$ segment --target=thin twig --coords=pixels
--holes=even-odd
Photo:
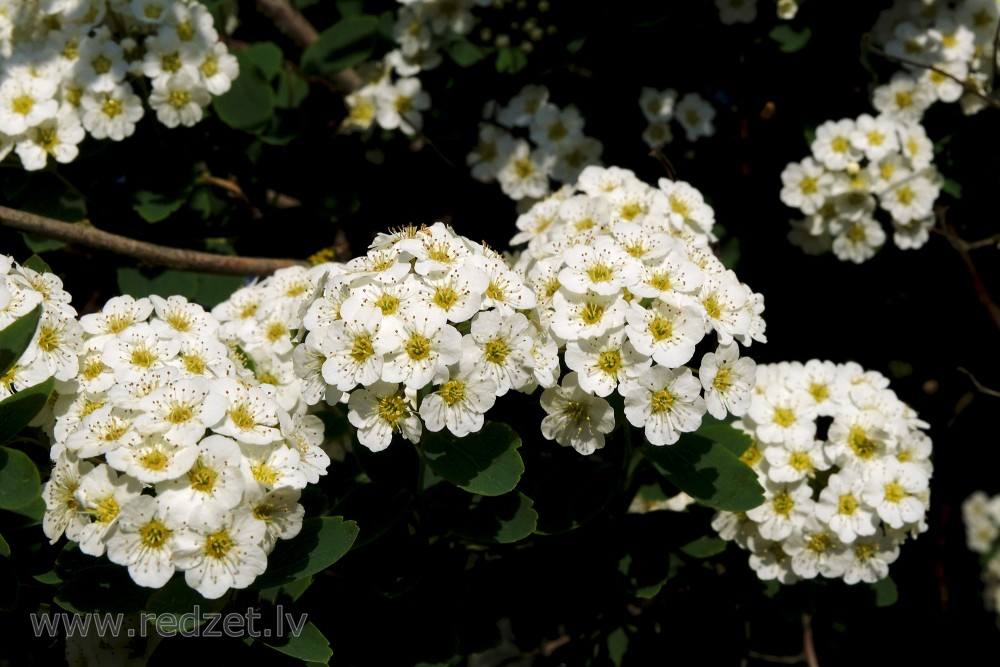
[[[872,44],[870,35],[865,35],[862,40],[863,48],[888,60],[910,65],[932,71],[948,78],[960,84],[966,92],[975,95],[994,108],[1000,109],[1000,101],[982,91],[976,86],[936,66],[913,59],[888,53]]]
[[[302,260],[231,256],[163,246],[130,238],[100,230],[88,224],[70,223],[0,206],[0,225],[69,243],[74,243],[123,255],[168,268],[234,275],[268,275],[279,269],[295,265],[306,265]]]
[[[257,5],[260,11],[271,19],[280,30],[291,38],[300,48],[305,49],[316,41],[319,37],[319,33],[297,8],[293,7],[288,0],[257,0]],[[354,69],[349,68],[335,73],[331,77],[341,92],[346,94],[358,89],[362,84],[361,78]]]
[[[214,175],[206,171],[198,178],[201,183],[215,186],[227,191],[234,197],[238,199],[248,208],[251,218],[255,220],[261,219],[263,215],[259,208],[252,202],[238,183],[234,180],[225,179]]]
[[[944,207],[939,207],[936,214],[940,226],[941,232],[958,253],[971,277],[975,291],[980,302],[986,310],[995,326],[1000,330],[1000,309],[982,278],[974,261],[969,251],[969,244],[962,239],[947,220]]]
[[[815,649],[811,624],[811,615],[807,614],[802,614],[803,640],[803,652],[806,662],[809,667],[819,667],[819,664]]]
[[[963,367],[958,367],[957,370],[967,376],[979,392],[994,397],[1000,398],[1000,391],[992,389],[981,384],[972,373]]]

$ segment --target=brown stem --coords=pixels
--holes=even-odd
[[[225,179],[211,174],[206,171],[199,178],[199,182],[214,186],[227,191],[232,196],[241,201],[248,209],[252,219],[257,220],[261,219],[263,215],[260,210],[249,198],[238,183],[234,180]]]
[[[963,367],[958,367],[957,370],[968,377],[979,392],[994,397],[1000,398],[1000,391],[992,389],[981,384],[972,373]]]
[[[965,265],[973,281],[973,285],[980,302],[986,310],[995,326],[1000,330],[1000,308],[994,300],[979,271],[970,253],[970,244],[959,237],[952,225],[947,221],[943,207],[937,211],[937,217],[940,224],[941,232],[957,252]]]
[[[295,265],[306,265],[300,260],[221,255],[193,250],[161,246],[100,230],[88,224],[70,223],[0,206],[0,225],[69,243],[74,243],[127,256],[160,266],[176,269],[235,275],[268,275],[279,269]]]
[[[260,11],[271,19],[280,30],[291,38],[300,48],[305,49],[316,41],[319,36],[318,32],[299,10],[292,6],[288,0],[257,0],[257,5]],[[331,77],[339,89],[346,94],[360,88],[362,84],[361,78],[355,70],[349,68],[335,73]]]
[[[818,659],[816,654],[811,623],[811,616],[808,614],[802,614],[803,640],[803,652],[806,663],[810,667],[819,667]]]
[[[975,95],[994,108],[1000,109],[1000,100],[988,95],[980,90],[973,84],[935,66],[913,59],[902,56],[892,55],[871,44],[870,36],[866,35],[863,39],[863,48],[888,60],[910,65],[916,67],[930,70],[948,78],[960,84],[966,92]]]

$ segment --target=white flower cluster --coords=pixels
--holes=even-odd
[[[58,380],[69,380],[76,376],[83,332],[76,318],[77,313],[71,304],[71,295],[63,289],[62,281],[52,273],[40,273],[19,264],[8,256],[0,256],[0,330],[4,329],[41,304],[41,317],[35,333],[27,349],[0,380],[0,400],[54,376]],[[50,415],[46,412],[41,419]]]
[[[983,556],[984,568],[981,576],[985,586],[984,597],[987,608],[1000,612],[1000,551],[997,547],[1000,539],[1000,495],[989,497],[984,491],[977,491],[967,498],[962,506],[963,521],[965,525],[967,546],[970,550]]]
[[[148,104],[167,128],[198,123],[212,96],[227,92],[238,73],[238,63],[219,39],[209,10],[195,0],[6,0],[0,11],[0,160],[14,150],[27,170],[44,169],[49,156],[61,163],[72,162],[85,135],[119,141],[131,135],[144,112],[143,104],[128,78],[148,77]]]
[[[650,87],[644,87],[640,92],[639,105],[648,123],[642,137],[649,147],[655,149],[673,141],[673,135],[670,125],[671,120],[676,119],[684,131],[687,141],[694,141],[701,137],[709,137],[715,134],[714,120],[716,113],[710,103],[696,93],[687,93],[677,102],[677,93],[673,88],[660,91]]]
[[[995,64],[994,42],[1000,15],[1000,5],[994,0],[965,0],[955,3],[938,0],[897,0],[893,7],[881,15],[873,30],[873,38],[889,55],[903,59],[903,68],[887,83],[876,88],[873,97],[874,105],[880,112],[918,121],[926,109],[935,102],[960,102],[964,113],[973,115],[986,106],[984,100],[964,88],[962,82],[983,94],[989,92]]]
[[[366,80],[365,84],[344,99],[350,113],[343,123],[344,130],[361,131],[369,129],[375,121],[385,130],[398,129],[407,135],[413,135],[422,128],[422,112],[430,107],[430,96],[422,88],[421,81],[417,76],[421,71],[434,69],[442,63],[440,47],[449,41],[470,31],[475,21],[470,9],[475,5],[484,3],[472,0],[400,0],[401,4],[393,28],[393,37],[398,47],[389,52],[380,62],[361,68]]]
[[[123,296],[110,299],[101,311],[79,318],[84,334],[78,372],[70,381],[59,383],[51,455],[55,464],[43,493],[47,508],[43,522],[44,533],[54,542],[63,534],[79,543],[80,550],[127,567],[134,581],[143,586],[162,587],[176,571],[184,571],[187,584],[208,598],[217,598],[231,588],[244,588],[266,570],[267,557],[278,539],[294,538],[302,526],[303,508],[298,502],[302,488],[324,476],[330,459],[322,449],[324,424],[297,403],[285,410],[277,386],[259,381],[245,363],[242,353],[219,338],[227,324],[180,296],[140,298]]]
[[[885,114],[874,116],[863,114],[857,118],[826,122],[819,126],[811,146],[812,156],[788,165],[781,174],[783,186],[780,196],[784,204],[801,210],[806,218],[792,221],[789,240],[809,254],[818,254],[831,250],[838,259],[860,263],[870,259],[885,242],[886,235],[875,215],[878,207],[890,215],[894,243],[901,249],[915,249],[925,245],[935,221],[933,207],[944,181],[933,163],[933,146],[921,124]]]
[[[428,227],[409,226],[376,238],[367,254],[342,265],[328,264],[322,295],[309,305],[302,324],[308,333],[295,351],[296,371],[315,392],[305,392],[307,402],[318,402],[323,394],[329,403],[347,402],[349,422],[356,427],[359,442],[375,452],[387,448],[396,432],[411,442],[419,442],[424,429],[435,433],[446,428],[458,438],[482,429],[485,413],[509,390],[527,391],[554,383],[559,361],[544,334],[521,312],[535,307],[535,296],[495,251],[458,235],[442,222]]]
[[[753,340],[764,341],[763,296],[752,292],[710,252],[714,212],[692,185],[660,178],[658,189],[647,185],[626,169],[590,166],[583,171],[573,189],[566,188],[536,204],[519,218],[512,245],[528,243],[515,265],[537,296],[539,322],[562,352],[570,371],[559,386],[548,387],[540,399],[548,415],[541,424],[544,436],[588,454],[604,446],[605,437],[614,427],[613,410],[605,398],[617,391],[624,399],[625,416],[633,426],[644,429],[646,440],[655,445],[673,444],[683,432],[696,431],[706,411],[721,419],[728,413],[742,415],[749,405],[755,365],[751,359],[739,357],[737,341],[748,346]],[[703,355],[697,377],[685,367],[706,335],[715,332],[719,347]]]
[[[586,166],[599,164],[603,147],[600,141],[583,134],[585,119],[574,107],[562,109],[549,101],[549,91],[545,86],[527,85],[505,105],[498,108],[495,101],[489,102],[484,110],[484,122],[480,124],[478,146],[466,157],[474,178],[483,182],[498,181],[504,193],[514,200],[543,198],[550,193],[550,179],[564,183],[573,183]],[[509,131],[517,128],[527,128],[530,140],[517,137]]]
[[[852,363],[838,365],[828,361],[812,360],[804,364],[796,362],[757,366],[757,384],[746,416],[733,424],[751,436],[753,444],[741,458],[756,471],[765,492],[765,503],[744,513],[719,512],[711,524],[724,539],[733,541],[751,552],[749,563],[761,579],[789,583],[818,576],[841,578],[848,583],[878,581],[888,575],[888,566],[897,559],[901,542],[926,530],[925,516],[929,503],[931,441],[921,429],[928,427],[888,387],[888,378]],[[826,434],[817,420],[830,420]]]

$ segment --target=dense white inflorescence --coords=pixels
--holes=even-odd
[[[138,0],[126,1],[86,0],[47,2],[40,0],[8,0],[0,10],[0,159],[15,151],[26,170],[44,169],[49,157],[63,163],[74,161],[85,135],[120,141],[133,134],[145,111],[139,91],[150,90],[146,102],[166,127],[191,126],[200,120],[213,95],[225,94],[238,74],[238,63],[220,40],[210,11],[194,0]]]
[[[114,297],[98,312],[80,317],[82,338],[72,374],[58,378],[51,452],[54,468],[43,494],[47,507],[42,527],[53,543],[64,534],[89,555],[102,556],[126,567],[138,585],[162,587],[176,571],[183,571],[187,584],[208,598],[217,598],[231,588],[244,588],[263,572],[277,540],[294,537],[302,526],[303,508],[298,502],[301,490],[325,474],[331,458],[323,451],[324,425],[308,411],[293,378],[285,381],[285,367],[291,365],[291,314],[313,287],[307,271],[288,270],[263,282],[254,306],[218,307],[223,316],[235,311],[238,316],[222,319],[181,297]],[[279,336],[274,321],[286,326]]]
[[[962,506],[962,514],[966,532],[966,541],[969,549],[982,556],[983,568],[981,575],[985,588],[983,595],[987,609],[1000,612],[1000,551],[997,547],[1000,539],[1000,495],[991,497],[982,491],[978,491],[967,497]]]
[[[901,249],[917,249],[927,242],[935,221],[933,207],[944,181],[933,163],[933,146],[920,122],[883,113],[878,116],[863,114],[857,118],[825,122],[818,127],[811,148],[812,155],[797,163],[790,163],[782,173],[781,201],[800,210],[806,217],[792,222],[789,240],[811,255],[831,251],[841,260],[861,263],[871,258],[886,241],[886,233],[876,217],[880,208],[890,219],[894,243]]]
[[[712,525],[724,539],[733,541],[751,553],[749,563],[761,579],[790,583],[819,576],[872,583],[887,576],[889,565],[897,559],[902,542],[927,530],[931,444],[924,422],[888,388],[888,378],[853,363],[837,364],[827,361],[812,360],[804,364],[793,362],[757,366],[757,382],[748,412],[735,426],[751,436],[753,443],[741,458],[756,471],[765,492],[765,503],[744,513],[718,512]]]
[[[697,430],[706,411],[718,418],[746,412],[754,382],[754,361],[740,356],[738,343],[748,346],[755,340],[764,342],[763,297],[753,292],[712,254],[714,212],[695,187],[663,178],[652,188],[626,169],[590,166],[584,169],[576,183],[537,203],[519,217],[512,245],[527,244],[514,266],[537,297],[537,320],[550,339],[550,355],[558,352],[571,372],[542,394],[542,405],[549,414],[541,424],[544,436],[588,454],[604,446],[605,436],[614,426],[614,414],[606,398],[616,392],[624,399],[624,415],[633,426],[643,429],[648,442],[655,445],[673,444],[682,433]],[[688,368],[705,336],[714,334],[718,346],[701,356],[699,368]]]

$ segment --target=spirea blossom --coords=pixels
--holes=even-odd
[[[238,293],[215,309],[219,317],[182,297],[112,298],[100,311],[69,320],[78,330],[72,373],[56,372],[55,423],[51,426],[53,471],[43,494],[47,506],[42,528],[53,543],[62,536],[79,542],[81,551],[127,567],[132,578],[142,586],[161,587],[179,570],[189,585],[208,598],[217,598],[231,588],[244,588],[260,575],[277,540],[294,537],[302,525],[303,509],[297,502],[299,491],[325,474],[331,459],[323,449],[325,428],[301,397],[304,391],[292,369],[291,330],[300,326],[299,308],[315,287],[315,279],[307,269],[287,269]]]
[[[50,157],[63,164],[77,159],[78,147],[86,135],[120,141],[132,135],[139,120],[145,115],[140,91],[150,90],[147,103],[166,127],[191,126],[199,121],[212,96],[226,93],[239,70],[237,61],[220,41],[210,11],[196,0],[168,0],[152,2],[109,2],[105,0],[67,3],[19,0],[3,10],[10,32],[0,31],[0,159],[13,149],[26,170],[42,170]]]
[[[927,530],[926,518],[929,496],[931,441],[923,431],[928,425],[897,397],[884,376],[851,363],[837,365],[826,361],[812,360],[806,363],[790,362],[757,366],[757,379],[748,412],[733,425],[750,436],[753,442],[741,459],[755,471],[766,495],[763,504],[744,513],[718,512],[712,524],[724,539],[733,541],[750,553],[750,564],[761,579],[777,579],[784,584],[819,576],[842,579],[847,583],[873,583],[888,576],[888,566],[898,558],[901,543]],[[832,419],[825,431],[818,418]]]
[[[976,491],[962,503],[962,515],[966,533],[966,542],[969,549],[981,556],[982,568],[981,576],[984,586],[983,594],[985,605],[988,609],[1000,612],[1000,550],[996,549],[1000,536],[1000,496],[990,496],[982,491]]]
[[[669,445],[699,427],[706,410],[718,417],[744,414],[750,402],[755,366],[751,359],[739,356],[738,346],[764,340],[763,298],[749,289],[710,252],[714,212],[695,187],[661,178],[658,189],[647,185],[626,169],[590,166],[584,169],[575,185],[535,204],[519,217],[512,245],[526,245],[513,266],[538,297],[534,316],[570,371],[560,386],[547,390],[541,403],[549,415],[543,425],[543,436],[587,454],[604,445],[604,436],[614,425],[614,413],[605,407],[615,393],[623,403],[625,418],[654,445]],[[717,344],[701,357],[700,368],[694,363],[697,347],[713,333]]]
[[[311,270],[321,277],[316,291],[303,306],[301,341],[292,354],[297,376],[309,389],[302,394],[306,404],[346,402],[349,422],[357,428],[358,442],[376,452],[388,447],[396,435],[417,443],[425,433],[447,430],[459,438],[482,429],[485,414],[508,390],[529,392],[542,383],[549,387],[557,382],[558,356],[546,354],[547,337],[537,324],[522,314],[537,305],[534,293],[495,250],[456,234],[448,225],[437,223],[428,227],[409,226],[376,238],[366,255],[342,264],[323,264]]]
[[[943,178],[932,163],[933,149],[924,129],[917,120],[884,113],[877,116],[863,114],[857,118],[826,122],[818,127],[811,147],[812,155],[800,162],[788,164],[782,173],[781,201],[799,210],[807,217],[791,221],[790,241],[811,255],[831,250],[838,259],[861,263],[873,257],[886,241],[887,234],[878,217],[888,218],[894,243],[901,249],[918,249],[928,241],[934,222],[933,206],[942,188]]]
[[[585,119],[574,107],[562,108],[549,101],[550,93],[544,86],[528,85],[502,106],[492,101],[485,106],[477,146],[466,157],[475,178],[483,182],[497,181],[504,193],[512,199],[534,201],[545,197],[551,192],[550,180],[566,184],[574,182],[585,167],[598,164],[603,147],[599,141],[583,134]],[[518,136],[519,130],[522,136],[527,129],[527,137]]]

